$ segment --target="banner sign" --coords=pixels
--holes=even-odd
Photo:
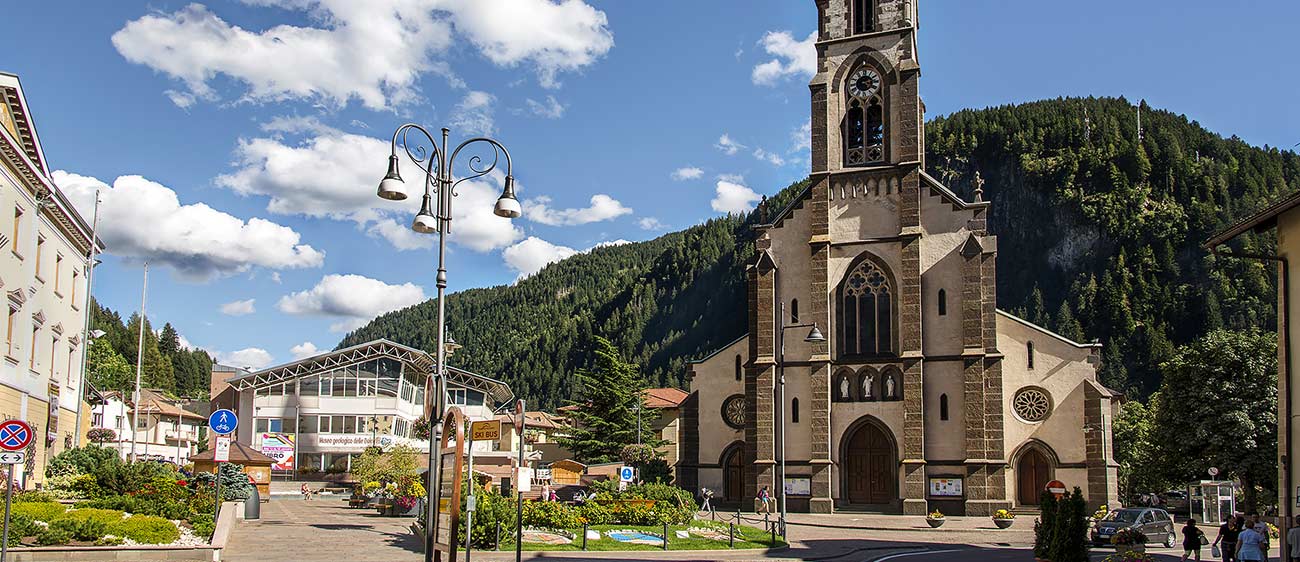
[[[964,493],[963,490],[963,480],[960,478],[954,478],[946,477],[944,478],[929,478],[929,491],[931,496],[938,497],[962,497]]]
[[[295,447],[295,435],[288,433],[261,433],[261,452],[277,461],[270,467],[274,471],[292,471],[295,467],[294,451]]]

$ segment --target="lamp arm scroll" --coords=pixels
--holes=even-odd
[[[462,142],[451,154],[448,166],[449,171],[453,169],[458,154],[469,145],[479,142],[485,142],[493,147],[493,159],[486,167],[480,168],[479,164],[483,161],[481,157],[476,155],[471,157],[468,165],[474,175],[458,179],[452,185],[452,195],[455,195],[455,186],[465,181],[473,180],[487,175],[496,169],[502,155],[504,155],[506,163],[506,175],[512,178],[512,162],[509,152],[499,141],[486,137],[475,137]]]

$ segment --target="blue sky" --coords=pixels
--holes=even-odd
[[[419,202],[380,205],[373,188],[384,171],[388,137],[403,121],[453,127],[453,140],[489,131],[511,150],[526,215],[512,223],[489,216],[500,179],[461,186],[448,263],[451,290],[508,283],[552,260],[608,242],[645,240],[746,206],[807,174],[807,83],[815,18],[813,1],[765,0],[664,1],[538,0],[312,0],[191,3],[153,0],[149,2],[23,2],[7,10],[0,69],[20,75],[56,182],[85,206],[96,185],[104,189],[101,233],[111,252],[95,275],[95,297],[126,316],[139,308],[141,261],[151,260],[149,317],[173,323],[187,340],[233,363],[257,367],[334,346],[347,330],[384,311],[433,297],[434,239],[405,229]],[[1300,21],[1300,2],[1272,1],[1230,6],[1205,0],[1089,3],[931,0],[921,4],[922,92],[931,116],[976,107],[1070,95],[1122,95],[1187,115],[1217,132],[1286,149],[1300,142],[1295,22]],[[403,162],[408,181],[415,177],[414,165]]]

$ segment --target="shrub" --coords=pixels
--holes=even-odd
[[[137,515],[117,522],[109,527],[109,532],[116,536],[125,537],[142,544],[169,544],[179,539],[180,534],[175,524],[160,517],[145,515]]]
[[[124,544],[124,540],[120,537],[111,535],[107,535],[100,538],[94,542],[94,546],[118,546]]]
[[[107,428],[92,428],[87,433],[87,439],[94,443],[101,444],[110,441],[117,441],[117,435],[114,430]]]
[[[610,525],[618,522],[615,512],[606,504],[593,501],[588,501],[579,507],[579,516],[586,520],[589,525]]]
[[[11,513],[18,514],[34,520],[46,522],[48,523],[62,516],[67,510],[65,505],[55,502],[25,502],[21,503],[12,503]]]
[[[502,539],[514,540],[513,529],[515,525],[516,507],[514,499],[502,496],[498,489],[485,487],[473,483],[477,506],[474,518],[474,546],[480,548],[496,548],[496,532],[498,522],[502,531]],[[462,488],[462,513],[466,504],[469,493],[468,482]],[[461,517],[458,532],[463,543],[465,536],[465,517]]]
[[[69,534],[74,540],[89,542],[96,541],[107,533],[108,525],[105,521],[91,518],[81,519],[64,518],[51,523],[49,529]]]
[[[104,494],[117,495],[129,495],[143,490],[156,479],[160,478],[179,479],[179,475],[176,471],[174,465],[158,462],[144,461],[133,463],[106,464],[100,467],[92,473],[95,477],[97,484]]]
[[[19,538],[38,535],[44,528],[40,525],[36,524],[32,518],[18,513],[12,513],[10,519],[10,533],[11,541],[15,538]]]
[[[59,545],[66,544],[72,540],[72,533],[65,529],[56,528],[52,524],[50,527],[42,530],[36,537],[36,542],[41,545]]]
[[[51,476],[70,473],[87,474],[93,474],[109,465],[122,465],[123,463],[117,451],[96,445],[91,445],[65,450],[52,458],[47,465],[46,476]]]
[[[192,516],[187,521],[195,535],[209,541],[215,529],[215,525],[213,515],[209,513],[200,513]]]
[[[120,521],[125,517],[125,513],[121,511],[109,509],[87,508],[82,509],[74,509],[61,516],[58,520],[63,521],[73,521],[77,522],[86,521],[96,521],[107,525],[111,525]]]
[[[46,492],[38,490],[15,490],[11,501],[15,503],[24,502],[54,502],[57,498]]]
[[[1088,552],[1090,543],[1087,536],[1089,524],[1089,514],[1080,489],[1076,487],[1072,494],[1057,500],[1053,494],[1045,492],[1040,497],[1041,516],[1035,527],[1035,536],[1034,551],[1036,557],[1061,562],[1086,562],[1089,558]]]
[[[223,501],[236,501],[248,499],[252,496],[253,486],[249,481],[248,476],[243,473],[243,466],[231,463],[222,463],[220,468],[221,486],[221,493]],[[201,472],[193,475],[187,484],[191,491],[201,491],[205,492],[210,489],[214,489],[217,475],[213,473]]]
[[[581,526],[576,510],[563,503],[546,501],[525,501],[523,508],[523,524],[527,526],[560,529],[569,529]]]

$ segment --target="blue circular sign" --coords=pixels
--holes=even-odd
[[[213,432],[222,435],[233,433],[238,425],[238,419],[235,413],[228,409],[218,409],[209,416],[209,425]]]

